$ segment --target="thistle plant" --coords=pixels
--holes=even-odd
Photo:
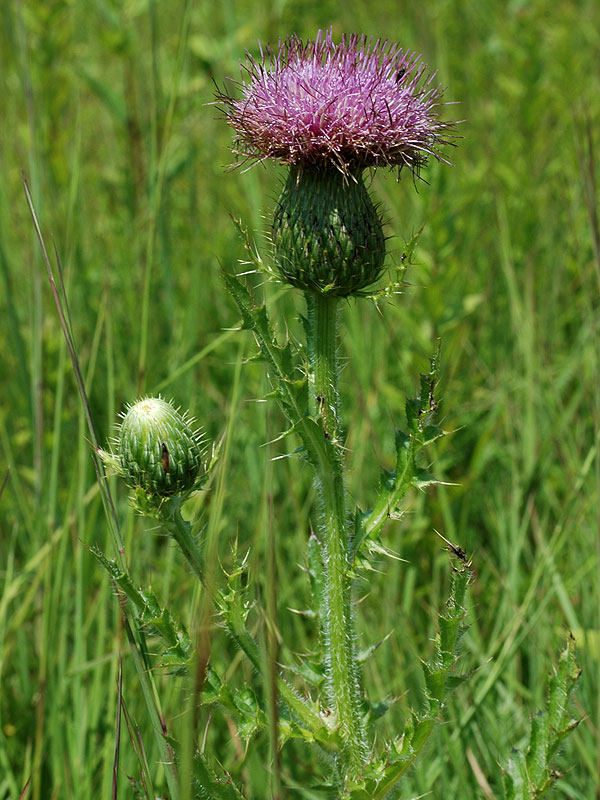
[[[318,497],[316,535],[313,541],[317,603],[322,626],[328,712],[343,745],[337,760],[338,785],[346,797],[368,791],[384,797],[426,738],[416,721],[418,748],[410,735],[401,748],[403,767],[382,764],[380,777],[370,779],[375,758],[367,734],[356,647],[352,593],[356,562],[366,554],[407,489],[420,481],[416,460],[418,450],[443,434],[433,423],[436,359],[429,375],[423,378],[421,396],[407,407],[409,432],[397,434],[398,470],[382,478],[381,496],[371,512],[350,514],[344,480],[344,430],[338,392],[337,318],[340,299],[365,295],[382,273],[386,252],[382,218],[365,185],[363,171],[381,166],[418,173],[430,155],[443,160],[440,149],[450,139],[452,126],[439,118],[442,91],[419,57],[391,44],[353,35],[335,44],[330,30],[305,43],[293,35],[274,51],[267,49],[258,63],[250,56],[242,69],[241,97],[222,92],[219,99],[235,133],[234,152],[242,162],[269,158],[288,165],[289,173],[274,212],[271,230],[272,252],[278,278],[305,293],[308,362],[303,381],[289,358],[289,345],[280,349],[269,327],[264,307],[255,308],[246,289],[232,275],[225,278],[247,326],[254,332],[290,425],[302,438],[305,457],[312,465]],[[430,699],[440,705],[447,674],[454,666],[454,650],[463,615],[461,604],[470,571],[464,558],[451,604],[456,608],[441,664],[444,673]]]
[[[309,795],[353,800],[380,800],[398,796],[397,784],[414,763],[442,715],[447,692],[463,680],[457,656],[465,624],[465,599],[471,577],[471,562],[460,546],[446,541],[452,560],[451,594],[438,617],[432,658],[422,661],[424,687],[421,708],[408,714],[402,729],[386,742],[378,742],[371,726],[392,703],[370,701],[362,682],[355,621],[354,587],[361,570],[388,551],[380,537],[386,522],[400,515],[407,492],[439,482],[423,467],[422,451],[445,434],[436,422],[438,353],[432,357],[429,370],[421,376],[417,396],[405,402],[406,426],[394,432],[396,459],[394,470],[381,469],[380,484],[369,509],[351,508],[345,483],[346,429],[339,396],[338,317],[342,299],[389,296],[398,288],[397,274],[383,290],[375,288],[385,269],[386,243],[381,211],[364,181],[364,172],[382,167],[417,175],[431,157],[444,161],[443,148],[453,142],[453,125],[441,119],[442,90],[419,56],[390,43],[352,34],[336,44],[329,30],[305,42],[293,36],[242,65],[242,80],[217,99],[235,134],[233,150],[240,164],[272,159],[289,169],[269,228],[273,268],[264,264],[246,238],[249,259],[259,271],[304,293],[306,349],[277,341],[264,303],[257,302],[241,278],[226,271],[223,279],[239,310],[245,328],[252,331],[291,435],[300,438],[302,457],[312,470],[317,494],[306,558],[319,645],[301,674],[310,691],[303,697],[281,671],[249,686],[232,688],[206,657],[198,671],[198,642],[148,588],[137,587],[124,560],[119,533],[116,562],[93,550],[118,590],[137,660],[138,674],[150,709],[172,800],[180,796],[238,800],[244,795],[195,742],[182,749],[193,753],[185,775],[193,784],[180,787],[178,744],[168,734],[155,701],[145,635],[155,635],[165,644],[158,664],[181,675],[193,671],[202,703],[227,708],[246,740],[268,727],[273,750],[297,738],[318,749],[321,768]],[[130,490],[133,508],[158,522],[179,547],[217,618],[258,675],[265,672],[263,654],[248,625],[247,556],[238,555],[236,544],[223,587],[207,577],[203,539],[182,515],[182,506],[194,492],[206,487],[218,457],[218,446],[207,460],[204,438],[189,415],[160,397],[144,397],[126,408],[110,449],[94,448],[107,470],[121,476]],[[506,800],[531,800],[546,793],[558,776],[551,763],[561,741],[577,724],[568,713],[569,696],[579,675],[571,639],[549,684],[547,709],[533,719],[527,751],[513,753],[504,776]],[[79,371],[67,324],[63,326],[77,375]],[[28,198],[52,282],[49,262],[28,193]],[[409,262],[415,238],[404,255]],[[108,494],[104,506],[115,512]],[[87,406],[83,381],[77,381]],[[268,722],[269,708],[277,723]],[[280,785],[272,793],[282,798]]]
[[[407,431],[396,431],[397,469],[382,472],[379,492],[371,510],[350,510],[345,485],[345,431],[338,390],[337,318],[341,298],[378,295],[373,288],[384,268],[386,245],[381,212],[364,182],[364,171],[386,166],[399,174],[405,168],[416,176],[431,156],[444,162],[443,147],[454,139],[453,124],[440,118],[443,91],[418,55],[384,41],[353,35],[334,43],[331,29],[304,43],[293,35],[273,49],[262,49],[259,61],[249,55],[233,91],[219,93],[218,101],[235,134],[232,150],[242,165],[270,159],[288,167],[288,174],[274,210],[270,233],[274,270],[267,268],[247,241],[247,250],[257,269],[304,292],[307,363],[294,361],[291,343],[279,344],[270,326],[265,306],[257,303],[237,277],[226,273],[225,282],[241,312],[245,327],[253,331],[276,393],[292,431],[301,437],[304,456],[313,469],[316,492],[316,535],[309,538],[308,558],[316,615],[322,629],[326,698],[321,698],[331,731],[340,741],[331,782],[338,797],[359,799],[391,797],[395,787],[424,746],[442,711],[446,690],[461,681],[457,669],[457,648],[465,623],[464,598],[470,578],[470,563],[461,547],[448,543],[454,559],[452,592],[441,616],[433,661],[424,663],[425,691],[423,710],[412,714],[399,736],[376,749],[367,729],[373,718],[363,692],[357,654],[352,588],[360,565],[385,551],[378,537],[387,519],[395,516],[408,489],[438,482],[419,465],[419,452],[444,434],[435,422],[437,357],[432,358],[430,372],[422,376],[419,395],[406,403]],[[569,676],[561,684],[565,701],[573,682]],[[546,759],[538,769],[550,780]]]

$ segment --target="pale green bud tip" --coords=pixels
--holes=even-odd
[[[149,495],[170,496],[190,491],[196,482],[202,466],[202,438],[199,432],[193,428],[193,422],[186,414],[182,415],[172,404],[159,397],[146,397],[131,405],[123,416],[118,435],[117,448],[121,474],[132,488],[140,487]]]
[[[282,278],[293,286],[308,291],[342,297],[360,293],[378,279],[382,271],[386,250],[381,218],[366,189],[360,170],[352,174],[345,174],[334,168],[292,168],[276,207],[272,229],[275,261]]]

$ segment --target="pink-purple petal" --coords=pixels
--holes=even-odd
[[[316,39],[303,42],[294,35],[279,44],[277,50],[260,47],[261,58],[258,62],[249,55],[242,71],[241,97],[219,94],[229,122],[236,132],[234,152],[245,159],[261,160],[270,157],[285,163],[314,165],[330,161],[343,168],[385,165],[417,169],[429,155],[440,158],[439,147],[447,143],[450,124],[439,119],[442,91],[417,54],[402,50],[398,45],[353,34],[334,44],[331,30],[318,32]]]

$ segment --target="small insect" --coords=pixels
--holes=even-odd
[[[399,70],[398,71],[396,75],[396,83],[400,82],[405,75],[407,70],[403,68]]]
[[[165,473],[169,473],[170,469],[169,451],[164,441],[161,446],[161,461],[163,469]]]
[[[322,395],[320,394],[316,396],[316,401],[318,405],[318,406],[322,406],[325,402],[325,397]]]
[[[466,553],[460,545],[455,545],[443,536],[437,531],[435,531],[440,538],[445,542],[449,551],[456,557],[465,564],[469,567],[469,564]]]

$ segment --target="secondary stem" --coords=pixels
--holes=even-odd
[[[204,568],[204,558],[191,532],[190,524],[182,518],[178,501],[174,499],[167,502],[176,503],[165,514],[162,523],[180,547],[188,563],[204,587],[210,591],[212,596],[215,591],[214,586],[210,589],[207,584]],[[325,725],[323,721],[316,712],[311,709],[286,681],[278,675],[277,680],[278,692],[294,714],[306,727],[316,732]],[[257,672],[261,672],[262,668],[261,656],[257,645],[245,626],[243,619],[237,616],[227,616],[227,623],[230,631],[238,644],[247,656]],[[336,751],[332,744],[331,751]]]
[[[179,546],[192,569],[202,584],[206,587],[206,582],[204,572],[204,560],[201,552],[191,532],[191,527],[189,523],[182,518],[179,501],[175,498],[167,502],[175,505],[169,511],[170,513],[163,518],[162,522]]]
[[[349,575],[349,528],[346,509],[340,438],[336,328],[338,299],[307,292],[307,332],[310,367],[309,392],[309,404],[311,413],[320,418],[327,443],[327,462],[316,464],[316,483],[321,503],[321,519],[324,542],[325,607],[324,634],[330,703],[333,707],[345,746],[346,768],[350,774],[358,775],[366,757],[366,745],[361,714],[351,601],[351,579]]]

